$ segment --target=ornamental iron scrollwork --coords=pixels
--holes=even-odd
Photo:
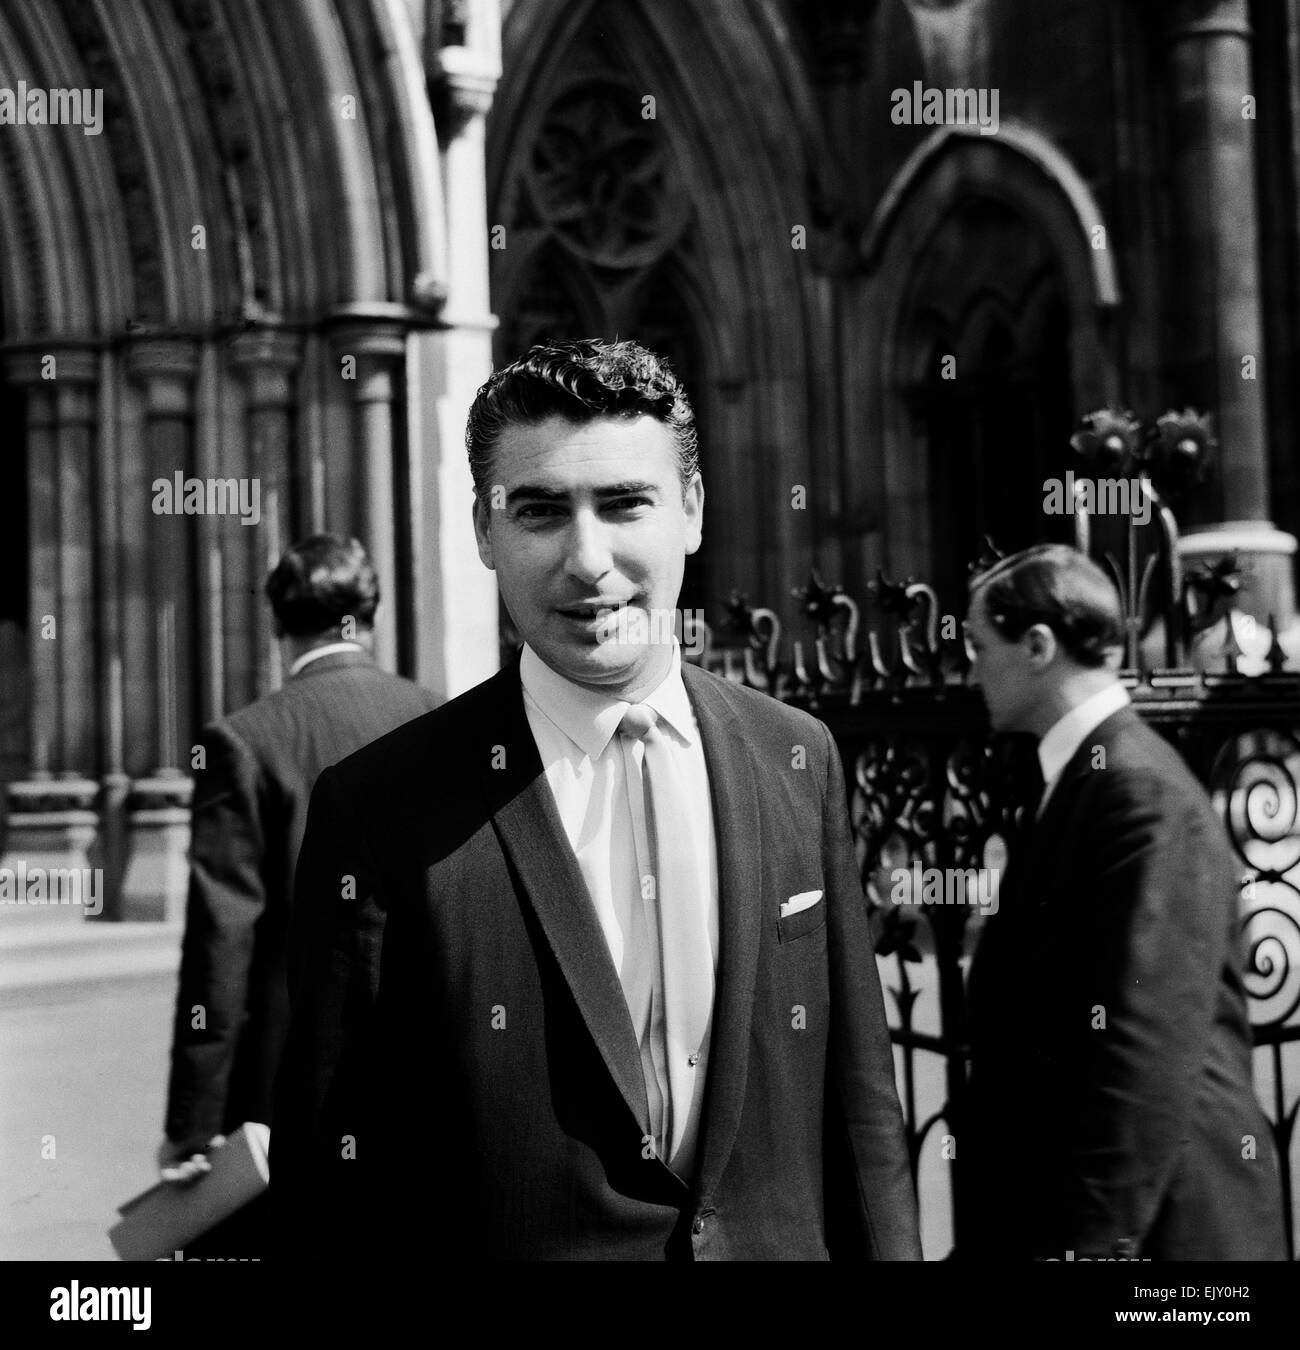
[[[908,1140],[918,1180],[935,1152],[931,1141],[941,1122],[956,1136],[963,1118],[968,1064],[964,971],[984,918],[971,903],[894,903],[893,886],[898,869],[1002,869],[1020,828],[1034,777],[1032,744],[1022,738],[990,736],[981,698],[966,683],[969,669],[959,635],[935,621],[938,607],[928,586],[878,577],[863,604],[815,573],[797,593],[813,636],[786,641],[775,613],[732,592],[726,628],[744,644],[738,650],[705,643],[705,664],[734,680],[815,712],[830,728],[845,766],[851,821],[877,956],[882,965]],[[1243,675],[1230,660],[1223,669],[1161,668],[1120,672],[1138,714],[1172,743],[1206,785],[1242,865],[1241,925],[1244,981],[1256,1048],[1257,1083],[1282,1163],[1289,1240],[1295,1245],[1290,1156],[1300,1109],[1294,1058],[1300,1043],[1300,675],[1275,660],[1259,675]],[[940,1173],[956,1230],[959,1163],[955,1158]]]
[[[1286,1024],[1300,1011],[1300,744],[1292,734],[1266,729],[1233,736],[1219,751],[1213,774],[1214,799],[1242,865],[1242,926],[1246,955],[1244,974],[1256,1038],[1265,1041],[1282,1033]]]
[[[991,735],[955,616],[941,614],[938,596],[925,582],[878,574],[861,599],[815,572],[794,593],[806,629],[785,635],[776,614],[734,591],[725,611],[730,647],[705,634],[704,664],[727,677],[814,712],[831,730],[846,770],[850,815],[876,952],[886,989],[907,1134],[919,1190],[935,1151],[927,1143],[941,1121],[957,1136],[963,1119],[968,1058],[964,972],[984,918],[972,903],[934,903],[893,888],[900,869],[1001,870],[1013,848],[1037,774],[1031,741]],[[1209,791],[1242,866],[1241,924],[1243,975],[1256,1052],[1257,1088],[1266,1104],[1281,1165],[1289,1247],[1294,1256],[1293,1150],[1300,1103],[1300,670],[1288,667],[1274,616],[1267,617],[1268,655],[1246,668],[1230,605],[1239,588],[1233,559],[1180,572],[1176,521],[1169,504],[1204,478],[1215,448],[1207,419],[1189,409],[1147,423],[1111,408],[1085,418],[1073,446],[1099,473],[1134,474],[1151,504],[1157,551],[1139,549],[1131,519],[1125,558],[1107,557],[1126,616],[1125,666],[1118,672],[1138,714],[1172,744]],[[946,1156],[938,1184],[946,1190],[956,1232],[960,1161]],[[1087,511],[1076,508],[1076,543],[1086,551],[1091,531]],[[982,571],[1002,556],[986,537],[986,555],[971,571]],[[923,1080],[931,1105],[921,1106],[922,1071],[937,1061],[939,1070]],[[1164,624],[1157,652],[1139,639]],[[1222,650],[1203,658],[1222,625]]]

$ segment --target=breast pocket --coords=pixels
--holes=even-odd
[[[787,944],[809,936],[826,926],[826,903],[824,897],[808,907],[792,914],[779,918],[777,923],[778,939],[781,944]]]

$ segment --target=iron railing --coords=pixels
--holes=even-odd
[[[899,905],[890,902],[890,876],[914,863],[943,870],[1001,866],[1030,789],[1032,744],[1022,738],[991,736],[979,692],[967,685],[968,664],[956,616],[942,614],[937,596],[928,585],[877,580],[869,589],[869,624],[858,601],[815,576],[797,594],[810,624],[810,639],[786,644],[776,615],[732,594],[728,624],[738,641],[720,648],[709,630],[698,636],[702,662],[724,676],[815,712],[832,730],[844,764],[859,861],[887,991],[906,1128],[927,1231],[957,1233],[961,1219],[960,1154],[932,1146],[945,1135],[959,1138],[965,1111],[969,1058],[964,975],[983,920],[971,904]],[[1296,1235],[1292,1150],[1300,1097],[1300,674],[1287,669],[1275,629],[1263,672],[1245,675],[1232,612],[1222,616],[1223,645],[1209,670],[1188,664],[1187,650],[1236,589],[1231,569],[1220,566],[1185,578],[1178,564],[1176,523],[1145,467],[1138,474],[1152,501],[1157,544],[1145,558],[1130,521],[1127,558],[1105,557],[1121,593],[1127,624],[1124,681],[1138,713],[1177,748],[1212,796],[1240,862],[1243,961],[1255,1047],[1256,1088],[1268,1114],[1281,1167],[1289,1255],[1294,1258]],[[1087,551],[1091,527],[1085,511],[1076,521],[1076,544]]]

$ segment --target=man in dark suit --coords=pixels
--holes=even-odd
[[[290,1019],[285,956],[295,868],[312,787],[322,769],[436,705],[432,695],[411,682],[377,669],[371,656],[379,580],[360,542],[318,534],[287,551],[265,584],[289,673],[284,687],[205,729],[193,803],[190,883],[177,1002],[164,1142],[158,1153],[164,1179],[185,1183],[209,1168],[204,1153],[210,1142],[246,1121],[272,1123],[271,1087]]]
[[[1012,556],[973,580],[966,640],[994,730],[1033,734],[1045,789],[1020,841],[971,971],[972,1095],[968,1164],[976,1173],[971,1227],[958,1239],[964,1255],[980,1258],[1210,1260],[1280,1258],[1283,1254],[1280,1182],[1267,1124],[1251,1086],[1251,1038],[1241,978],[1238,905],[1239,867],[1206,793],[1174,750],[1136,716],[1114,672],[1123,630],[1117,594],[1102,570],[1072,548],[1047,544]]]
[[[883,1005],[835,746],[820,721],[683,663],[671,627],[687,554],[700,547],[703,497],[692,416],[684,391],[657,357],[632,343],[583,342],[535,349],[480,389],[468,421],[477,544],[527,645],[497,676],[323,774],[313,797],[298,881],[300,982],[277,1090],[271,1195],[285,1256],[377,1250],[415,1213],[421,1259],[795,1259],[919,1257],[917,1215]]]

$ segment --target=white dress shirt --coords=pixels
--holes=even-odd
[[[1123,684],[1115,682],[1077,705],[1062,717],[1044,734],[1036,749],[1045,786],[1036,815],[1040,818],[1063,770],[1087,737],[1103,722],[1121,708],[1131,703]]]
[[[658,1130],[669,1092],[663,1009],[663,975],[656,924],[648,923],[637,859],[624,756],[616,731],[629,703],[580,687],[555,673],[525,644],[520,667],[526,714],[565,833],[572,847],[624,991],[641,1054],[657,1147],[668,1162]],[[675,850],[688,856],[698,883],[693,889],[695,902],[707,908],[705,919],[715,971],[719,948],[717,853],[708,774],[699,730],[681,675],[680,647],[675,641],[671,667],[664,681],[642,701],[656,711],[687,788],[689,815],[697,825],[690,838],[672,841]],[[695,1130],[671,1160],[684,1173],[694,1156]],[[639,741],[630,747],[638,767],[644,758],[644,747]]]
[[[350,641],[339,641],[311,649],[300,656],[293,662],[289,672],[290,677],[295,675],[308,664],[320,658],[340,652],[365,651],[363,645]]]

